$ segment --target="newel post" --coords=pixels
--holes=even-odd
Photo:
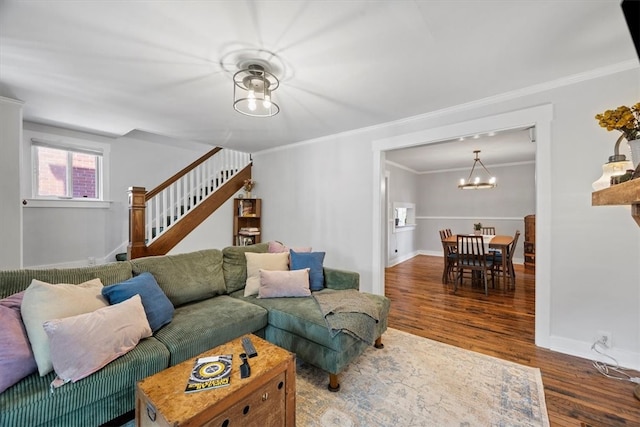
[[[127,250],[128,259],[130,260],[144,256],[146,251],[145,238],[145,199],[146,191],[144,187],[129,187],[128,191],[129,213],[129,244]]]

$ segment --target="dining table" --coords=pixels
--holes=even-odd
[[[507,258],[508,248],[513,242],[515,236],[503,235],[482,235],[487,250],[488,248],[500,250],[503,256],[501,257],[502,269],[502,284],[504,289],[507,289],[507,277],[510,276],[511,281],[511,285],[515,285],[515,277],[506,274],[508,262]],[[442,240],[445,245],[450,246],[457,246],[457,235],[453,235],[449,236]]]

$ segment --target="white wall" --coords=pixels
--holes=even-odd
[[[24,219],[22,233],[24,241],[24,266],[76,266],[87,265],[91,256],[98,263],[114,261],[115,254],[125,252],[128,239],[128,187],[141,186],[150,190],[213,148],[206,145],[187,142],[172,146],[165,143],[166,138],[156,142],[128,137],[110,138],[48,126],[24,123],[25,134],[51,135],[56,138],[72,138],[97,142],[110,145],[110,204],[105,208],[26,207],[22,208]],[[231,243],[231,208],[229,207],[213,215],[174,249],[172,253],[185,252],[206,248],[221,248]],[[12,175],[11,180],[20,188],[20,178]],[[23,198],[29,198],[31,194],[23,194]],[[25,135],[23,144],[29,143]],[[23,187],[23,192],[28,191],[28,187]],[[30,165],[23,165],[29,170]]]
[[[16,269],[22,267],[22,213],[20,187],[19,182],[15,182],[14,177],[20,174],[21,157],[22,121],[22,103],[11,99],[0,97],[0,145],[2,152],[0,159],[0,200],[2,200],[0,207],[0,269]]]
[[[455,233],[472,233],[474,223],[480,222],[486,226],[495,226],[497,234],[506,235],[514,235],[516,230],[521,230],[521,235],[514,257],[516,263],[523,263],[524,216],[535,213],[536,208],[535,197],[535,163],[525,163],[516,165],[488,166],[491,173],[497,177],[498,186],[490,190],[459,190],[457,186],[459,179],[468,171],[447,171],[418,175],[419,198],[417,219],[419,232],[418,241],[419,248],[423,253],[442,256],[442,248],[438,230],[449,228]]]
[[[620,67],[520,91],[442,112],[320,139],[255,154],[254,176],[260,184],[265,206],[265,237],[277,238],[289,244],[308,244],[328,252],[325,264],[357,271],[361,274],[361,290],[373,290],[374,262],[372,252],[380,242],[373,239],[377,232],[373,218],[379,216],[373,203],[373,192],[381,183],[371,183],[376,167],[372,141],[449,125],[549,103],[554,107],[551,128],[543,130],[551,140],[537,155],[537,184],[544,183],[537,195],[538,210],[543,209],[542,227],[537,229],[537,240],[543,243],[541,258],[546,264],[541,275],[536,269],[539,287],[544,290],[538,309],[544,318],[536,336],[549,347],[575,355],[591,357],[590,347],[597,330],[611,331],[614,343],[613,353],[626,366],[640,369],[640,229],[631,218],[629,207],[591,207],[591,184],[600,174],[601,166],[610,154],[617,135],[600,128],[594,118],[595,114],[619,105],[636,103],[640,87],[637,65]]]
[[[394,203],[411,203],[417,206],[418,200],[417,191],[418,183],[416,174],[403,168],[398,167],[390,163],[386,163],[386,173],[388,177],[388,211],[387,230],[388,248],[387,253],[388,261],[387,265],[391,266],[415,256],[420,248],[417,244],[417,231],[415,227],[395,228],[393,208]]]

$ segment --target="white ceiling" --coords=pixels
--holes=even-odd
[[[0,1],[0,95],[23,100],[25,120],[111,135],[123,135],[135,130],[251,152],[419,115],[637,58],[618,0],[574,1],[570,0],[342,1],[34,1]],[[269,60],[282,85],[274,94],[282,113],[272,118],[249,118],[232,109],[232,74],[238,61],[253,57]],[[473,147],[463,149],[465,161],[471,163]]]

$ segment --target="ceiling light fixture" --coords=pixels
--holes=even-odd
[[[466,183],[464,179],[460,179],[460,183],[458,185],[458,189],[490,189],[496,187],[496,178],[492,176],[479,158],[480,150],[474,150],[475,157],[473,165]],[[486,174],[489,179],[482,181],[477,174],[472,181],[472,177],[477,163],[480,163]]]
[[[275,76],[265,69],[265,66],[257,63],[250,63],[245,67],[239,66],[240,70],[234,74],[234,101],[233,105],[235,110],[244,115],[255,117],[270,117],[276,115],[280,111],[279,107],[273,100],[273,93],[279,86],[279,81]]]

